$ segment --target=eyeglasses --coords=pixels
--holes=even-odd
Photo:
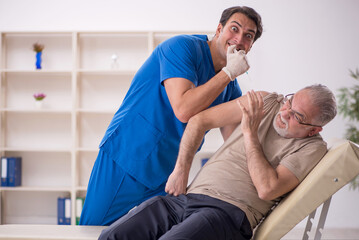
[[[289,111],[294,117],[294,118],[299,124],[304,125],[316,127],[320,127],[322,126],[306,123],[301,120],[304,118],[304,115],[300,113],[299,113],[292,109],[292,99],[294,95],[295,94],[289,94],[284,97],[284,103],[288,102],[289,104]]]

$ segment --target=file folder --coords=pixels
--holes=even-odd
[[[71,200],[70,198],[66,198],[65,201],[65,225],[71,225]]]
[[[6,157],[1,157],[1,186],[8,186],[8,182],[7,169],[8,168],[7,165],[8,162]]]
[[[69,198],[63,198],[59,197],[58,200],[58,225],[70,225],[71,223],[71,199]]]
[[[82,197],[77,197],[76,200],[76,225],[79,225],[79,223],[83,207],[84,202],[84,198]]]
[[[8,174],[7,172],[8,180],[8,186],[13,187],[20,186],[21,184],[21,157],[8,157],[7,160]]]

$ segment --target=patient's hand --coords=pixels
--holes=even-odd
[[[176,196],[180,195],[181,194],[185,194],[186,192],[187,185],[188,181],[188,175],[187,171],[184,171],[180,169],[176,168],[174,170],[169,177],[167,182],[166,184],[165,191],[169,194]]]
[[[263,108],[264,103],[263,102],[263,98],[260,93],[261,92],[256,92],[252,91],[250,91],[246,94],[248,102],[248,108],[244,107],[241,103],[241,102],[237,100],[237,102],[242,111],[242,115],[241,128],[244,135],[246,135],[246,133],[250,133],[256,135],[257,135],[258,129],[264,115]]]

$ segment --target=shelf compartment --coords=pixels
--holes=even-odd
[[[47,70],[72,69],[72,33],[67,34],[63,33],[39,34],[15,33],[3,34],[4,48],[4,52],[6,53],[6,57],[3,68],[15,70],[32,70],[36,69],[35,64],[36,60],[35,56],[36,54],[33,50],[33,44],[37,42],[45,46],[42,56],[42,69]]]
[[[100,69],[137,70],[144,62],[148,56],[148,37],[147,33],[126,33],[122,34],[88,33],[79,34],[79,63],[80,69]],[[112,55],[117,55],[117,66],[113,65]]]
[[[154,48],[156,48],[159,44],[168,39],[177,35],[180,35],[176,33],[154,33],[153,38],[154,36]]]
[[[81,113],[78,118],[79,124],[78,129],[79,127],[79,148],[86,148],[93,149],[98,148],[99,144],[103,137],[107,128],[110,123],[112,118],[112,114],[105,115],[89,113]]]
[[[81,74],[79,78],[79,85],[80,97],[79,101],[80,109],[94,110],[115,112],[121,104],[130,86],[132,76],[115,75],[87,74]]]
[[[71,125],[71,115],[54,114],[38,113],[34,114],[10,112],[6,114],[7,118],[5,124],[5,130],[6,134],[5,139],[5,148],[44,149],[42,150],[51,149],[71,149],[73,141],[72,142]]]
[[[6,98],[6,108],[13,109],[27,109],[31,110],[35,109],[35,100],[33,96],[34,93],[42,92],[47,95],[44,100],[42,110],[51,109],[59,109],[63,110],[65,109],[70,110],[72,106],[71,89],[71,75],[67,73],[44,73],[40,74],[36,73],[19,72],[7,73],[5,86]]]
[[[55,189],[60,188],[71,188],[71,153],[61,152],[15,152],[5,152],[5,156],[20,156],[22,159],[22,182],[21,186],[28,190],[41,190],[47,191],[50,190],[45,187],[54,187]]]
[[[159,44],[168,39],[172,37],[177,36],[182,34],[191,35],[208,35],[212,38],[214,35],[214,33],[204,32],[154,32],[153,34],[153,38],[154,48],[158,46]]]
[[[78,170],[77,187],[78,190],[86,190],[93,166],[95,161],[97,157],[97,152],[80,152],[78,155],[78,159],[77,166]]]
[[[2,202],[2,206],[3,224],[57,224],[57,197],[71,196],[69,192],[36,192],[36,194],[33,192],[28,192],[15,191],[11,192],[1,192]]]

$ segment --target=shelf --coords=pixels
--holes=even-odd
[[[87,33],[81,34],[78,35],[80,49],[79,58],[79,63],[80,69],[106,70],[113,69],[114,65],[119,70],[137,70],[148,57],[148,34],[144,33],[130,33],[118,34],[114,33],[110,34],[102,33]],[[115,65],[112,57],[116,55],[117,58]]]
[[[57,109],[61,110],[68,109],[68,110],[72,109],[73,94],[72,91],[72,78],[70,73],[62,73],[56,72],[56,74],[48,72],[43,73],[30,71],[29,73],[23,72],[19,72],[9,73],[4,77],[3,82],[4,98],[5,106],[1,106],[5,109],[14,110],[19,109],[20,112],[24,110],[35,110],[35,100],[33,95],[40,92],[45,93],[46,97],[43,101],[43,110],[51,111],[53,109]]]
[[[81,152],[87,152],[98,153],[99,149],[98,147],[94,147],[90,148],[77,148],[76,151]]]
[[[11,152],[37,152],[54,153],[62,153],[66,152],[69,153],[71,152],[71,148],[38,148],[20,147],[3,147],[5,148],[0,148],[0,151]]]
[[[27,38],[33,38],[46,37],[50,38],[67,37],[71,37],[72,33],[71,32],[61,31],[56,31],[52,32],[46,31],[40,31],[36,32],[30,31],[10,31],[2,34],[8,37]]]
[[[52,187],[54,186],[48,187],[26,187],[20,186],[22,187],[0,187],[0,191],[23,192],[62,192],[71,192],[71,188],[69,187]]]
[[[97,148],[111,120],[113,115],[111,114],[102,115],[98,114],[86,113],[82,113],[78,118],[79,124],[79,128],[78,130],[80,134],[79,141],[79,147],[82,148]]]
[[[71,149],[72,140],[71,142],[72,133],[71,120],[71,115],[67,114],[49,114],[45,112],[31,114],[20,112],[11,112],[6,114],[6,122],[3,127],[6,132],[6,136],[4,136],[4,142],[6,147],[13,148],[40,149]]]
[[[76,191],[87,191],[87,186],[78,186],[77,188],[76,186]]]
[[[81,74],[78,79],[78,89],[81,94],[79,97],[79,109],[94,110],[102,109],[106,111],[111,110],[109,111],[115,112],[122,102],[130,86],[132,80],[132,76],[124,75],[113,75],[105,74],[107,75],[91,74]]]
[[[86,74],[91,75],[106,75],[123,76],[131,76],[131,77],[135,75],[136,71],[137,70],[115,70],[109,69],[101,70],[83,69],[79,69],[78,72],[84,75]]]
[[[71,192],[68,191],[68,189],[63,189],[58,188],[59,191],[47,191],[39,189],[35,191],[31,190],[27,191],[1,191],[2,197],[3,197],[2,204],[2,216],[3,224],[57,224],[57,197],[67,197],[71,196]]]
[[[72,33],[2,33],[3,51],[6,57],[5,57],[2,68],[13,70],[19,70],[23,71],[26,70],[30,71],[35,69],[35,53],[33,50],[33,43],[40,43],[45,45],[42,56],[42,69],[45,70],[72,69],[73,60],[72,49]]]
[[[70,109],[66,110],[54,109],[18,109],[14,108],[12,109],[7,108],[3,109],[0,109],[0,111],[12,113],[44,113],[61,114],[71,114],[72,110]]]
[[[84,151],[78,152],[78,157],[76,162],[76,166],[78,170],[77,173],[77,178],[75,179],[76,183],[76,190],[86,190],[87,188],[88,181],[90,177],[92,169],[93,166],[97,156],[98,150],[96,151]]]
[[[2,224],[57,224],[57,198],[66,196],[75,199],[86,195],[88,181],[99,150],[98,147],[113,116],[121,104],[137,71],[146,60],[156,46],[168,38],[182,33],[176,32],[78,32],[0,32],[0,156],[20,156],[22,160],[22,187],[0,187],[0,211]],[[45,46],[42,55],[42,69],[35,70],[35,54],[33,44],[37,42]],[[46,93],[42,108],[36,108],[33,93]],[[75,201],[71,201],[71,224],[75,225]],[[210,144],[203,149],[215,149]],[[201,154],[196,157],[205,157]],[[212,137],[218,141],[218,137]]]
[[[13,74],[27,74],[25,75],[31,74],[36,75],[41,74],[48,75],[52,74],[59,75],[71,75],[72,71],[70,70],[35,70],[24,70],[6,69],[2,69],[1,72]]]
[[[113,110],[109,109],[108,110],[104,109],[77,109],[77,112],[85,114],[109,114],[113,115],[116,111],[117,110]]]

